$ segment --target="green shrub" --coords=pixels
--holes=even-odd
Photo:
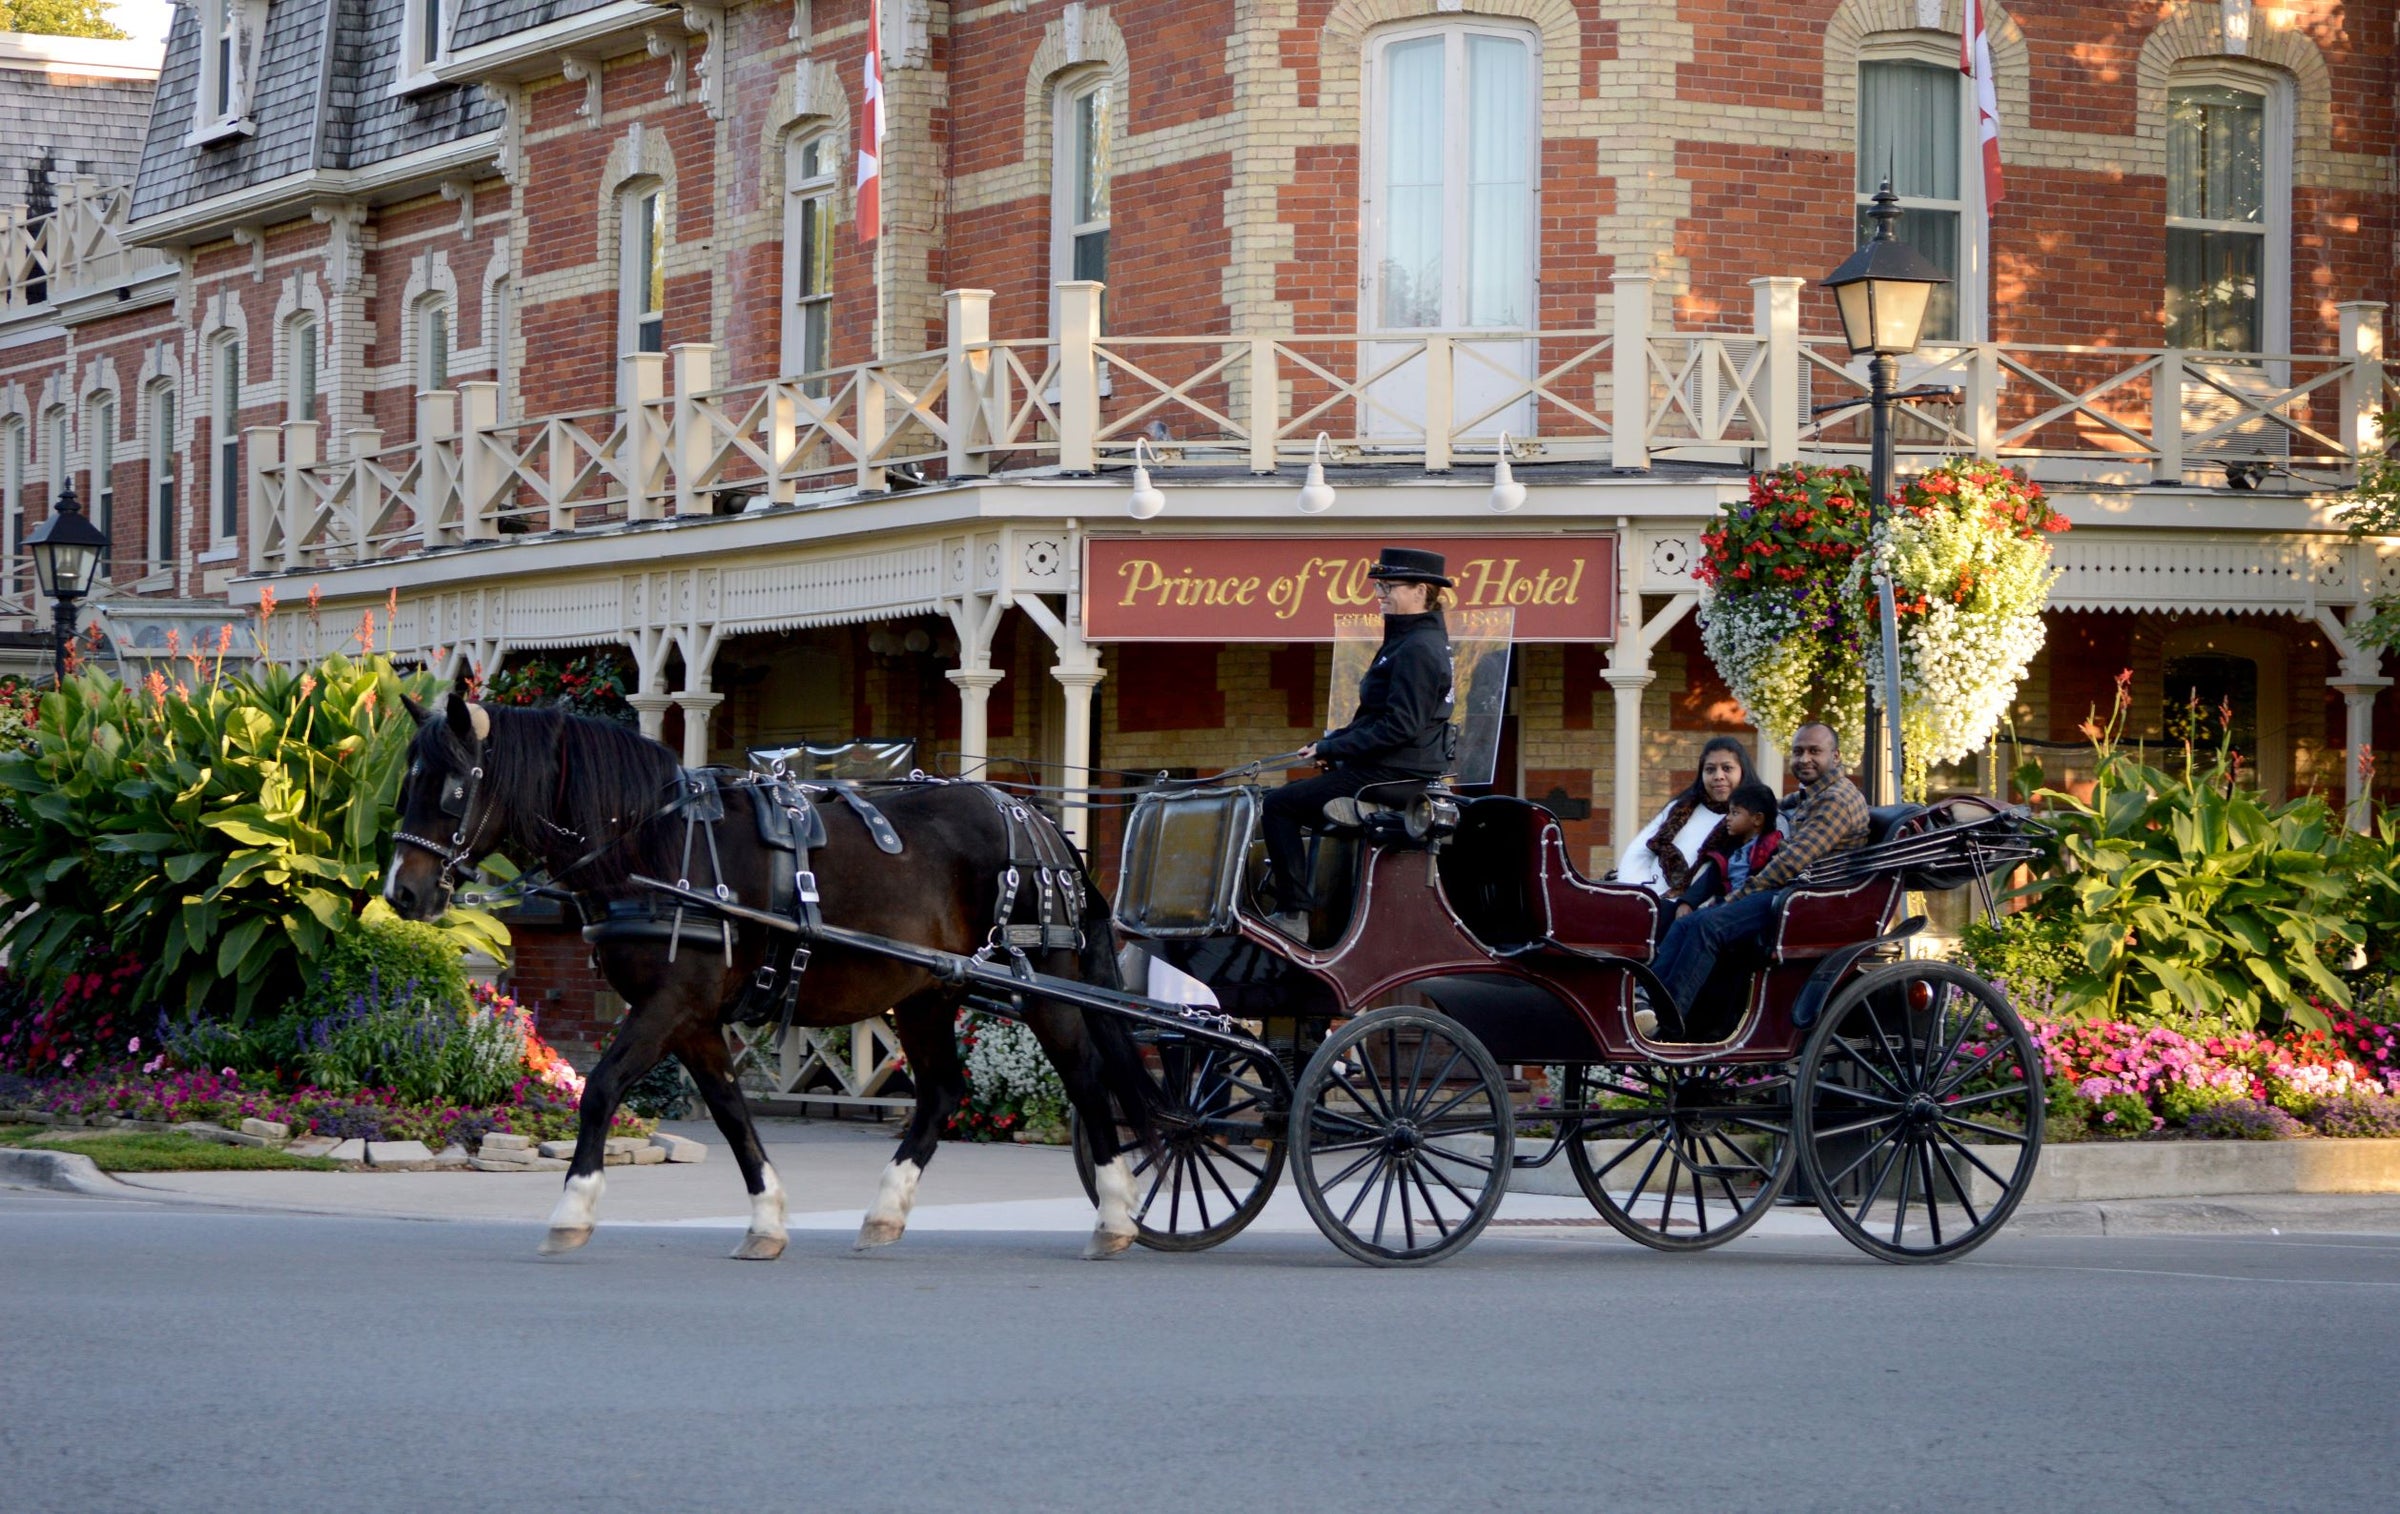
[[[386,1087],[404,1103],[491,1104],[501,1102],[526,1074],[524,1037],[513,1023],[467,1006],[463,1001],[442,999],[413,979],[390,983],[371,968],[364,987],[342,1009],[304,1025],[297,1040],[296,1065],[310,1084],[339,1093]]]
[[[2083,967],[2076,935],[2069,920],[2028,911],[2002,915],[1997,927],[1978,917],[1961,929],[1957,957],[1964,965],[2004,986],[2021,1015],[2046,1014],[2065,983]]]
[[[302,991],[305,963],[352,923],[375,894],[390,852],[395,806],[413,730],[399,699],[404,686],[431,697],[425,674],[405,683],[382,656],[355,661],[336,655],[301,673],[274,666],[227,674],[195,658],[199,687],[169,686],[158,672],[138,691],[99,673],[74,678],[42,698],[28,750],[0,746],[0,895],[31,906],[0,929],[15,971],[49,985],[82,968],[94,949],[131,955],[148,967],[138,997],[165,1008],[246,1017],[256,1005],[283,1006]],[[439,928],[497,955],[507,933],[487,912],[454,908]]]
[[[336,935],[311,966],[314,976],[299,1003],[303,1017],[313,1020],[336,1014],[376,989],[414,985],[419,1000],[457,1012],[466,1009],[470,999],[460,946],[451,934],[430,925],[401,919],[379,900],[369,902],[360,918]]]

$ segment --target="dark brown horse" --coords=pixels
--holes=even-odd
[[[608,723],[553,711],[483,707],[460,690],[419,718],[385,897],[404,918],[433,919],[448,907],[459,877],[496,850],[589,900],[647,900],[634,875],[673,879],[684,874],[685,822],[670,813],[684,774],[667,747]],[[751,923],[734,923],[729,961],[714,923],[694,918],[678,950],[668,949],[673,927],[598,942],[597,964],[630,1011],[586,1083],[576,1153],[541,1250],[561,1253],[589,1241],[603,1187],[606,1131],[625,1091],[669,1053],[681,1060],[731,1146],[753,1200],[749,1230],[735,1257],[771,1261],[786,1247],[783,1190],[766,1158],[732,1068],[722,1026],[771,950],[788,955],[795,939]],[[1010,848],[1001,811],[980,785],[927,783],[878,788],[873,800],[904,841],[897,856],[879,851],[864,822],[840,802],[820,806],[827,838],[812,857],[825,922],[956,953],[973,953],[990,935]],[[827,945],[805,967],[794,1024],[846,1026],[891,1010],[917,1092],[915,1112],[857,1240],[862,1249],[901,1237],[921,1173],[968,1088],[953,1029],[963,993],[917,967]],[[1098,1170],[1099,1214],[1086,1256],[1114,1256],[1134,1239],[1133,1184],[1116,1138],[1120,1118],[1147,1135],[1157,1094],[1121,1021],[1032,999],[1027,1020],[1063,1080]],[[760,841],[754,789],[728,782],[714,842],[726,884],[754,909],[769,897],[770,871],[794,860]],[[1082,949],[1037,953],[1032,964],[1044,973],[1117,986],[1107,905],[1086,878],[1081,885]]]

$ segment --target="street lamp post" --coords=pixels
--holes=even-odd
[[[1888,178],[1875,196],[1869,216],[1875,226],[1870,238],[1823,282],[1834,294],[1852,356],[1868,358],[1871,429],[1869,539],[1878,532],[1893,483],[1892,408],[1904,400],[1954,397],[1946,386],[1898,390],[1898,357],[1915,351],[1932,291],[1949,278],[1913,248],[1898,240],[1894,231],[1902,213]],[[1873,575],[1885,672],[1881,688],[1869,687],[1864,750],[1861,757],[1873,803],[1896,803],[1902,791],[1904,767],[1896,603],[1889,576],[1879,571]],[[1819,410],[1851,409],[1861,402],[1849,399]],[[1888,733],[1888,762],[1881,748]]]
[[[54,601],[55,669],[57,683],[63,684],[67,671],[67,651],[75,633],[77,603],[88,594],[109,543],[108,537],[82,514],[71,484],[65,486],[49,517],[26,541],[41,592]]]

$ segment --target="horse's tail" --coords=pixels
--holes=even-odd
[[[1101,1058],[1103,1078],[1122,1116],[1142,1147],[1154,1147],[1157,1140],[1157,1117],[1163,1097],[1143,1060],[1127,1020],[1104,1011],[1085,1010],[1086,1028]],[[1083,880],[1084,906],[1080,923],[1083,940],[1079,966],[1085,983],[1111,988],[1123,988],[1108,901],[1087,875]]]

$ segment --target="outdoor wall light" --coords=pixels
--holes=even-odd
[[[1502,514],[1518,510],[1526,501],[1527,493],[1525,486],[1515,480],[1509,459],[1509,441],[1506,432],[1499,435],[1498,452],[1489,499],[1491,509]]]
[[[1895,227],[1900,218],[1899,200],[1887,177],[1875,197],[1868,217],[1875,224],[1871,237],[1823,281],[1834,292],[1846,340],[1854,356],[1900,356],[1916,351],[1932,291],[1951,280],[1915,249],[1897,239]]]
[[[1128,500],[1129,514],[1136,519],[1147,520],[1157,516],[1166,508],[1164,493],[1154,486],[1149,472],[1143,461],[1144,449],[1150,445],[1147,438],[1137,437],[1134,446],[1134,463],[1132,485]],[[1155,460],[1155,450],[1150,455]]]
[[[1330,509],[1335,501],[1335,490],[1325,479],[1322,462],[1322,454],[1329,438],[1325,432],[1319,432],[1315,440],[1313,452],[1304,483],[1297,497],[1298,508],[1304,513],[1320,514]]]
[[[64,684],[68,649],[75,633],[76,604],[89,593],[100,564],[110,544],[108,536],[82,514],[71,483],[65,486],[48,518],[25,541],[26,552],[32,557],[39,589],[54,602],[54,663],[57,682]]]

